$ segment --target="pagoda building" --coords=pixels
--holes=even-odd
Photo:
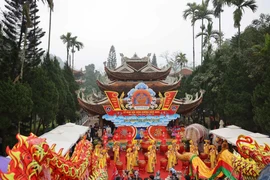
[[[182,76],[174,77],[169,76],[171,71],[171,67],[166,67],[161,69],[151,64],[150,57],[151,53],[146,56],[147,57],[139,58],[136,53],[132,58],[125,57],[122,53],[121,55],[122,59],[121,58],[122,65],[114,69],[108,68],[105,63],[104,68],[108,78],[105,83],[97,80],[97,84],[101,91],[105,93],[109,91],[110,92],[117,92],[117,95],[124,96],[130,93],[130,90],[134,89],[137,85],[142,84],[147,88],[154,92],[155,103],[158,105],[162,102],[162,94],[171,91],[176,90],[180,87],[181,77]],[[97,96],[93,95],[89,96],[85,96],[81,91],[78,96],[79,105],[90,115],[100,115],[100,118],[107,113],[105,107],[113,104],[107,96]],[[180,99],[174,98],[173,99],[170,105],[177,106],[176,114],[188,115],[194,111],[198,107],[202,101],[203,95],[203,90],[194,96],[186,94],[186,96]],[[125,99],[120,99],[121,103],[123,103],[123,108],[128,106],[129,102]]]

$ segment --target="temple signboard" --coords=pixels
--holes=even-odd
[[[158,94],[159,98],[156,98],[156,93],[144,83],[141,82],[128,92],[126,98],[124,92],[119,96],[118,92],[110,91],[104,91],[111,105],[102,105],[106,113],[103,117],[107,120],[114,121],[115,125],[119,124],[124,125],[136,125],[137,127],[141,127],[149,125],[167,125],[168,121],[181,117],[176,113],[180,105],[171,105],[178,91],[166,91],[163,96],[161,93]]]

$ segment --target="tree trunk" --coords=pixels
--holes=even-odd
[[[34,60],[36,60],[36,11],[37,5],[36,4],[36,0],[34,2],[35,9],[34,18],[34,52],[33,50],[34,56]]]
[[[67,64],[69,67],[69,50],[67,46]],[[68,43],[68,42],[67,41],[67,43]]]
[[[51,32],[51,21],[52,11],[50,7],[49,21],[49,27],[48,40],[48,54],[50,54],[50,46]]]
[[[41,124],[42,119],[39,119],[39,123],[36,131],[36,135],[38,136],[40,128],[42,123]]]
[[[202,26],[201,30],[202,28],[201,42],[201,64],[202,66],[203,58],[203,31],[204,31],[203,27],[204,23],[203,25],[203,18],[202,20]]]
[[[32,128],[33,118],[33,113],[31,113],[30,122],[29,121],[30,127],[30,132],[32,132]]]
[[[72,48],[72,70],[74,70],[74,45]]]
[[[240,46],[240,34],[241,36],[240,29],[240,24],[238,27],[238,46],[239,60],[240,60],[241,49]]]
[[[37,120],[36,122],[37,118],[37,116],[34,112],[33,126],[33,132],[36,132],[36,124]]]
[[[27,26],[25,30],[24,41],[24,45],[22,53],[22,60],[21,69],[20,78],[22,81],[23,77],[24,64],[25,60],[26,49],[26,45],[27,31]]]
[[[221,11],[219,14],[219,47],[221,47],[222,36],[221,35]]]
[[[43,129],[42,133],[43,132],[44,135],[46,129],[45,122],[43,119],[42,123]]]
[[[195,69],[195,30],[194,29],[195,29],[193,24],[193,69],[194,71]]]
[[[20,35],[18,45],[18,49],[20,49],[22,40],[23,33],[24,19],[24,12],[22,15],[22,20],[21,24]]]

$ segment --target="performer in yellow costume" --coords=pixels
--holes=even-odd
[[[210,145],[210,149],[209,156],[210,156],[211,168],[214,168],[216,163],[217,155],[218,153],[216,149],[216,146],[212,145]]]
[[[120,149],[119,142],[115,142],[113,147],[114,155],[114,162],[115,164],[118,160],[119,162],[119,151]]]
[[[169,169],[173,167],[174,166],[173,162],[174,164],[174,158],[176,158],[175,152],[173,151],[172,146],[173,145],[169,145],[168,147],[167,156],[168,159],[167,166],[166,170],[169,171]]]
[[[148,158],[146,170],[148,173],[153,173],[154,171],[154,165],[155,167],[154,161],[154,157],[152,149],[153,147],[150,145],[148,148],[148,153],[147,154]]]
[[[208,140],[203,140],[205,141],[204,146],[204,153],[208,155],[209,155],[209,151],[210,141]]]
[[[152,148],[150,150],[152,151],[153,159],[153,163],[156,164],[157,163],[156,154],[156,141],[154,140],[152,140],[151,144],[152,142]]]
[[[95,147],[94,151],[94,155],[99,156],[101,149],[101,145],[99,144],[98,143]]]
[[[133,166],[138,166],[139,157],[138,156],[138,152],[140,149],[140,147],[137,140],[133,140],[132,145],[133,143]]]
[[[133,168],[133,155],[132,150],[133,149],[129,148],[128,147],[126,156],[127,160],[127,164],[126,162],[127,167],[126,170],[131,171]]]
[[[103,168],[107,165],[106,161],[107,163],[107,159],[108,155],[106,150],[104,148],[99,155],[98,164],[99,164],[99,168]]]
[[[172,143],[172,151],[175,155],[173,157],[173,165],[175,166],[178,162],[176,156],[177,153],[180,147],[179,146],[177,143],[177,140],[173,140]]]
[[[199,154],[198,151],[198,147],[195,145],[194,144],[192,140],[190,140],[190,152],[198,155]]]

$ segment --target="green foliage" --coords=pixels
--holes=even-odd
[[[76,92],[79,88],[78,84],[75,81],[72,71],[68,65],[67,66],[67,62],[64,67],[63,73],[66,81],[67,82],[69,91],[67,91],[67,106],[65,107],[67,112],[66,116],[70,121],[75,122],[76,118],[77,118],[76,114],[76,110],[79,108],[78,105],[77,96]]]
[[[84,47],[83,43],[77,40],[77,36],[73,37],[72,36],[71,43],[72,51],[71,49],[72,57],[72,69],[74,69],[74,55],[76,51],[74,50],[77,49],[77,51],[81,51],[79,50],[82,49]]]
[[[255,121],[261,129],[265,132],[269,132],[270,130],[270,125],[269,121],[270,113],[269,109],[270,107],[270,90],[269,92],[270,84],[270,38],[269,34],[265,34],[265,42],[263,46],[259,45],[253,48],[257,48],[256,49],[254,53],[256,54],[257,61],[264,64],[259,64],[260,69],[262,69],[266,71],[261,71],[261,76],[260,81],[261,83],[257,85],[253,93],[252,102],[252,103],[254,107],[254,119]],[[259,76],[258,73],[257,76]]]
[[[4,76],[3,78],[9,77],[14,80],[21,72],[21,70],[25,71],[26,73],[32,68],[40,64],[40,59],[44,52],[42,49],[38,48],[41,42],[40,40],[45,34],[39,26],[39,19],[37,6],[34,1],[27,3],[25,1],[5,0],[7,9],[8,10],[3,12],[3,18],[1,21],[3,25],[3,41],[4,45],[0,47],[3,54],[0,64]],[[24,66],[22,70],[21,68],[22,64],[20,60],[24,59]],[[23,43],[23,39],[26,39],[25,43]]]
[[[158,67],[157,63],[157,59],[155,53],[152,58],[152,62],[151,60],[152,65],[156,66],[157,67]]]
[[[90,65],[85,66],[85,71],[86,69],[85,76],[85,80],[86,80],[84,84],[83,83],[82,87],[85,88],[85,94],[91,94],[93,91],[93,89],[97,90],[99,89],[97,85],[96,80],[100,78],[101,76],[100,72],[96,70],[95,71],[95,66],[94,64],[90,64]]]
[[[66,44],[67,57],[66,60],[68,64],[69,65],[70,65],[69,62],[69,57],[70,49],[72,45],[71,44],[72,39],[72,35],[69,31],[66,35],[61,35],[60,38],[63,42],[65,44]]]
[[[3,123],[3,126],[0,126],[2,130],[2,127],[7,127],[14,123],[16,124],[24,118],[28,116],[32,109],[33,105],[33,103],[31,99],[32,93],[30,87],[26,84],[20,84],[22,83],[13,84],[10,80],[8,81],[0,81],[0,111],[1,123]]]
[[[108,68],[113,69],[115,69],[117,66],[117,61],[116,56],[115,47],[112,45],[110,49],[109,54],[107,60],[107,64]]]
[[[270,36],[266,33],[270,32],[270,20],[269,15],[261,15],[260,19],[253,21],[253,24],[247,27],[241,35],[241,52],[238,51],[238,38],[234,37],[230,40],[224,42],[219,48],[209,55],[205,54],[204,60],[203,64],[196,69],[191,76],[187,77],[182,80],[180,91],[183,96],[183,92],[194,93],[201,89],[206,90],[203,103],[201,105],[200,109],[204,108],[206,111],[211,112],[218,118],[222,118],[226,123],[239,125],[243,128],[254,131],[269,132],[270,128],[270,124],[267,120],[270,118],[269,109],[270,100],[269,96],[270,80]]]
[[[42,124],[47,125],[48,125],[56,118],[56,114],[58,110],[58,104],[59,94],[55,86],[55,85],[49,78],[46,71],[42,68],[40,67],[36,67],[38,68],[33,69],[31,75],[32,73],[32,77],[30,83],[33,93],[32,99],[34,103],[33,113],[38,115],[40,117]]]

